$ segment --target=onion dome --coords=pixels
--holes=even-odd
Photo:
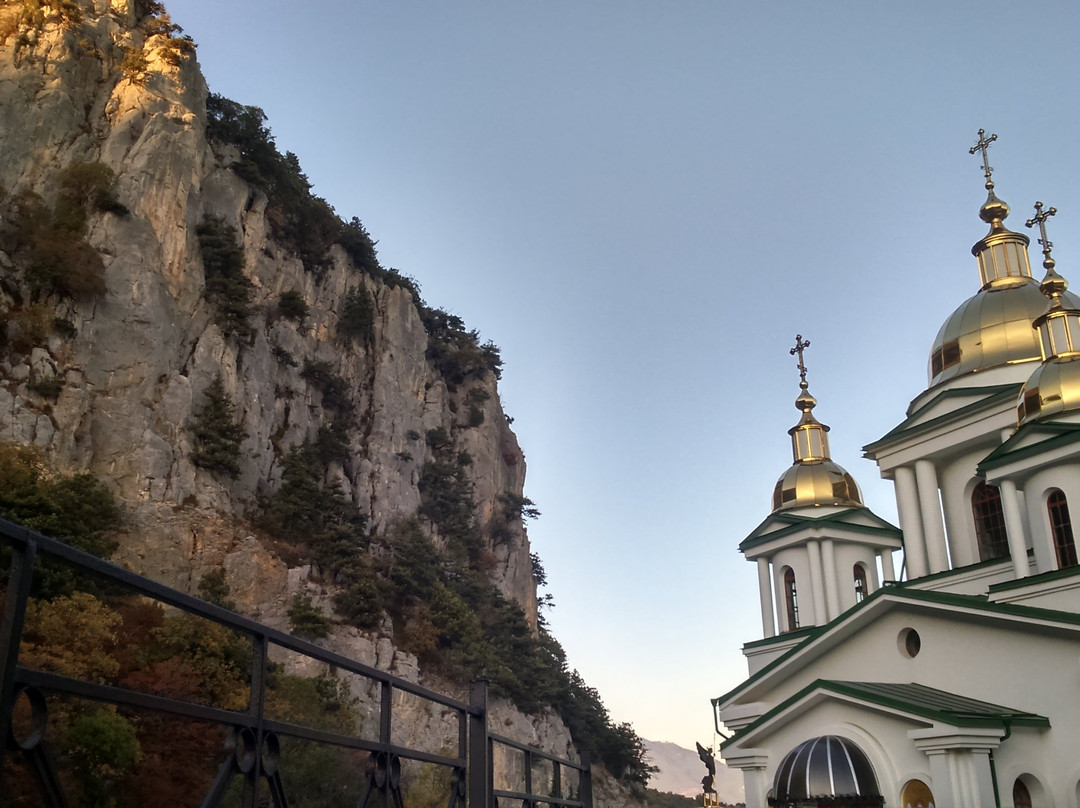
[[[782,760],[775,776],[772,795],[768,804],[777,806],[806,805],[811,806],[882,805],[874,770],[865,754],[854,742],[841,737],[828,735],[810,739],[792,749]]]
[[[861,494],[852,476],[830,458],[827,435],[829,427],[819,422],[812,412],[817,402],[809,392],[802,352],[810,343],[797,334],[796,347],[790,351],[799,355],[800,389],[795,405],[802,413],[799,423],[788,431],[792,439],[794,463],[776,482],[773,495],[773,512],[811,506],[835,505],[839,506],[862,507]]]
[[[977,258],[982,286],[976,294],[964,302],[943,324],[933,344],[929,366],[929,386],[966,374],[1004,365],[1038,360],[1040,356],[1039,339],[1029,324],[1045,310],[1046,303],[1032,275],[1028,253],[1028,236],[1008,230],[1003,223],[1009,214],[1009,206],[995,195],[990,167],[987,163],[986,149],[997,137],[984,138],[984,130],[979,130],[979,143],[969,152],[982,151],[987,198],[980,210],[980,218],[991,227],[988,234],[972,247],[972,254]],[[1080,307],[1080,299],[1069,293],[1067,301]]]
[[[1050,300],[1043,314],[1033,320],[1033,333],[1037,334],[1043,362],[1029,378],[1021,391],[1017,407],[1019,425],[1042,420],[1067,412],[1080,410],[1080,362],[1075,362],[1080,356],[1080,307],[1066,296],[1067,282],[1055,269],[1056,263],[1051,255],[1052,244],[1046,237],[1045,220],[1057,213],[1053,206],[1044,212],[1040,201],[1035,203],[1036,215],[1026,223],[1029,227],[1037,224],[1040,228],[1046,274],[1040,286],[1043,295]]]

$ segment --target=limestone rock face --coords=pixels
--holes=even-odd
[[[9,31],[0,53],[0,182],[8,194],[29,190],[53,201],[59,172],[74,162],[102,162],[116,173],[116,194],[131,214],[94,213],[88,223],[87,241],[104,257],[107,292],[93,301],[47,300],[52,315],[74,324],[75,338],[51,335],[26,353],[9,349],[0,361],[0,440],[37,445],[62,472],[92,471],[111,486],[129,514],[118,560],[167,583],[191,588],[202,572],[225,563],[230,579],[244,571],[245,598],[255,614],[280,618],[284,569],[244,528],[245,517],[280,483],[282,456],[332,421],[315,390],[300,375],[304,360],[327,362],[345,382],[360,425],[350,433],[349,459],[333,471],[375,533],[417,512],[419,470],[430,455],[423,435],[442,426],[474,460],[468,470],[482,520],[496,514],[499,494],[522,495],[525,460],[500,406],[494,377],[469,383],[488,392],[481,425],[467,426],[461,389],[453,392],[425,355],[429,340],[409,290],[384,285],[359,271],[340,247],[332,247],[328,266],[316,275],[272,236],[266,196],[228,167],[240,157],[235,147],[213,147],[206,138],[206,86],[194,57],[169,58],[168,35],[148,35],[136,25],[135,0],[83,1],[81,20],[44,5],[43,20],[20,24],[19,4],[0,7],[0,31]],[[205,278],[195,228],[207,216],[219,217],[243,239],[244,272],[254,286],[252,336],[241,340],[222,331],[204,294]],[[219,374],[245,428],[238,479],[203,470],[192,462],[191,422],[210,383]],[[517,524],[491,547],[492,579],[505,595],[519,603],[535,626],[536,599],[527,536]],[[362,286],[370,293],[376,308],[372,338],[359,344],[335,338],[346,292]],[[9,256],[0,255],[0,312],[11,312],[26,301]],[[276,301],[284,291],[299,291],[311,311],[300,323],[274,315]],[[31,380],[56,378],[64,383],[54,402],[32,391]],[[146,59],[142,73],[121,68],[132,51]],[[243,551],[246,561],[228,561]]]

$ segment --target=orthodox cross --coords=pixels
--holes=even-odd
[[[810,346],[810,340],[803,340],[801,334],[797,334],[795,347],[789,350],[790,355],[798,355],[798,367],[800,375],[800,386],[807,387],[806,378],[806,367],[804,363],[804,350]]]
[[[985,138],[985,129],[978,130],[979,140],[973,147],[969,149],[969,154],[974,155],[977,151],[981,151],[982,155],[984,175],[988,184],[988,189],[994,187],[991,180],[992,168],[988,163],[988,156],[987,152],[988,148],[997,138],[996,134],[991,135],[989,138]]]
[[[1038,200],[1034,205],[1036,212],[1035,216],[1024,223],[1029,228],[1038,225],[1040,232],[1039,244],[1043,246],[1043,254],[1048,260],[1050,257],[1050,252],[1053,245],[1047,238],[1046,229],[1046,220],[1057,213],[1056,208],[1051,207],[1044,212],[1042,209],[1044,204]]]

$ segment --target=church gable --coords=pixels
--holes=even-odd
[[[737,688],[717,700],[719,708],[750,701],[778,705],[815,680],[907,681],[947,690],[968,679],[972,689],[965,691],[968,697],[992,701],[991,693],[1015,690],[1015,682],[1032,679],[1026,659],[1051,659],[1059,653],[1075,656],[1073,644],[1080,636],[1080,616],[1066,612],[989,602],[983,598],[887,586],[838,619],[810,634],[803,642],[768,665]],[[1001,648],[1011,649],[1007,659],[1002,660]]]
[[[909,728],[937,726],[957,729],[970,728],[999,728],[1003,731],[1010,727],[1050,728],[1050,721],[1046,717],[1026,710],[1004,706],[916,683],[866,682],[818,679],[773,708],[725,742],[722,747],[739,744],[757,745],[763,742],[776,727],[788,726],[822,704],[833,702],[854,706],[856,710],[891,716]],[[820,720],[808,722],[810,726],[820,726]]]
[[[1061,423],[1047,424],[1034,423],[1023,426],[1005,442],[986,457],[978,466],[978,473],[983,474],[989,470],[996,468],[1050,451],[1070,447],[1080,449],[1080,424]]]
[[[1000,410],[1004,407],[1012,408],[1020,389],[1018,383],[985,387],[954,388],[942,391],[921,406],[913,403],[906,419],[880,439],[864,447],[867,456],[873,457],[880,451],[916,435],[949,428],[965,421],[975,420]]]

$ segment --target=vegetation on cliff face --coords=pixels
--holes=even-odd
[[[267,195],[267,213],[275,238],[294,252],[308,271],[319,274],[330,264],[329,248],[340,244],[359,270],[387,286],[409,289],[429,337],[428,356],[451,388],[470,379],[483,379],[489,372],[499,379],[503,362],[498,347],[490,341],[481,343],[478,331],[466,329],[461,318],[424,303],[418,283],[393,269],[382,268],[377,256],[376,243],[357,217],[344,223],[325,200],[313,194],[311,183],[301,169],[297,156],[289,151],[283,156],[277,149],[263,109],[243,105],[214,93],[207,100],[207,138],[213,142],[235,146],[241,157],[229,167]],[[353,289],[346,298],[340,325],[342,335],[352,339],[368,332],[371,311],[363,297],[363,289]]]
[[[427,336],[425,378],[441,378],[451,396],[443,402],[456,417],[424,436],[413,429],[396,457],[420,490],[417,513],[374,530],[357,507],[349,465],[369,424],[361,403],[367,391],[346,366],[300,352],[301,336],[284,348],[271,338],[280,372],[292,375],[283,401],[306,383],[312,404],[304,441],[280,441],[286,430],[271,436],[281,478],[268,474],[253,520],[277,540],[273,547],[290,563],[312,562],[318,579],[333,586],[336,614],[328,615],[303,594],[290,599],[287,615],[295,632],[321,638],[343,622],[367,629],[392,630],[396,644],[419,657],[426,671],[461,680],[483,675],[527,712],[553,707],[571,729],[576,743],[625,780],[643,785],[649,773],[640,741],[628,725],[614,725],[598,694],[568,667],[564,652],[543,624],[534,632],[524,611],[492,585],[496,549],[521,541],[520,521],[539,515],[532,502],[512,490],[485,494],[494,512],[482,522],[471,475],[476,474],[461,435],[485,425],[485,410],[503,366],[499,350],[456,316],[426,304],[416,281],[379,263],[375,241],[356,217],[344,223],[313,190],[295,155],[278,153],[262,111],[212,95],[207,102],[207,137],[218,147],[236,147],[232,170],[266,196],[267,219],[276,245],[297,258],[309,275],[290,278],[288,291],[269,294],[265,276],[253,284],[239,232],[213,215],[200,219],[194,237],[205,280],[203,300],[239,368],[274,327],[302,332],[307,320],[337,312],[326,331],[342,354],[363,355],[375,348],[385,287],[408,289]],[[44,347],[50,355],[75,349],[56,340],[76,340],[95,301],[110,291],[109,304],[125,305],[103,279],[109,255],[93,248],[86,236],[100,237],[102,217],[129,215],[116,191],[113,173],[104,163],[77,161],[34,180],[53,184],[39,196],[23,188],[0,196],[0,251],[12,260],[0,269],[0,359]],[[246,692],[247,660],[233,637],[114,593],[80,586],[62,570],[41,565],[23,663],[73,674],[80,641],[93,643],[82,658],[90,678],[184,698],[205,697],[226,706]],[[186,771],[214,771],[206,750],[173,752],[160,739],[185,733],[156,719],[135,720],[110,709],[85,708],[60,717],[59,732],[70,748],[69,775],[86,805],[163,803],[190,786]],[[0,447],[0,515],[107,557],[122,513],[104,486],[90,475],[50,474],[39,456],[27,449]],[[125,45],[80,41],[84,57],[96,57],[131,93],[152,85],[147,71],[181,63],[194,47],[154,0],[137,1],[138,33]],[[217,476],[211,485],[231,485],[244,469],[241,395],[229,397],[220,376],[196,398],[185,424],[192,444],[187,460]],[[278,675],[274,695],[285,713],[347,724],[358,720],[335,684]],[[21,1],[12,31],[0,30],[0,41],[30,24],[48,32],[59,21],[70,46],[78,41],[88,3]],[[339,247],[360,274],[333,288],[347,291],[328,306],[323,285],[319,311],[303,292],[330,276]],[[61,362],[55,375],[26,379],[37,411],[48,415],[65,384]],[[208,600],[233,608],[224,574],[205,574],[197,591]],[[315,774],[340,768],[312,752],[309,769]],[[141,781],[138,760],[154,760],[155,782]],[[542,566],[533,558],[536,581],[543,584]],[[5,378],[14,396],[24,389]],[[33,36],[16,47],[34,49]],[[425,455],[415,466],[410,449]],[[340,804],[328,794],[319,804]]]
[[[50,207],[41,196],[24,188],[8,198],[0,191],[0,249],[7,253],[21,270],[21,278],[33,299],[39,299],[53,294],[81,300],[93,298],[104,293],[104,266],[101,256],[85,239],[87,218],[92,213],[101,211],[125,216],[129,212],[113,192],[114,178],[112,170],[101,163],[75,162],[59,174],[56,203]]]

